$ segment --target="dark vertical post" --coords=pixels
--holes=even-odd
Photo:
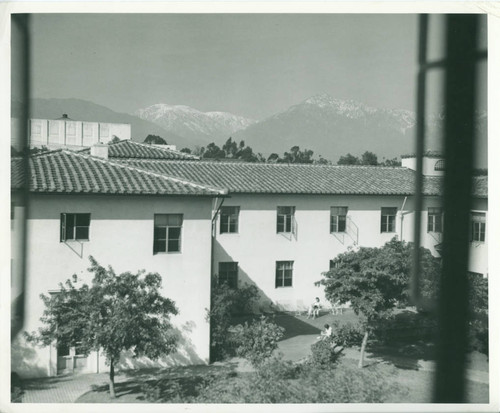
[[[464,374],[467,339],[468,290],[467,275],[469,248],[469,216],[471,204],[470,198],[472,178],[471,178],[474,147],[474,110],[476,102],[476,55],[478,24],[478,15],[449,15],[446,19],[446,69],[445,92],[445,152],[446,166],[444,184],[444,211],[445,215],[442,253],[443,265],[440,292],[438,321],[439,325],[434,401],[440,403],[457,403],[464,402],[465,386]]]
[[[427,54],[428,15],[421,15],[419,18],[419,45],[418,58],[419,68],[417,82],[417,96],[416,159],[416,177],[415,200],[414,244],[416,247],[413,251],[413,261],[411,283],[410,287],[411,297],[413,304],[420,307],[421,303],[419,284],[420,260],[421,226],[422,194],[423,175],[422,171],[423,167],[423,159],[425,136],[425,107],[426,85],[426,69],[425,67]]]
[[[27,236],[28,238],[27,222],[29,210],[29,187],[30,183],[29,162],[28,125],[30,115],[30,45],[29,14],[13,14],[11,22],[12,49],[11,54],[11,72],[19,74],[11,83],[12,92],[16,91],[21,104],[21,112],[19,116],[19,124],[18,135],[13,137],[17,142],[16,147],[21,149],[23,154],[22,165],[22,173],[23,181],[21,190],[18,198],[16,198],[17,216],[14,216],[15,234],[18,239],[13,247],[17,249],[15,256],[16,262],[12,261],[11,290],[11,339],[13,339],[23,326],[25,299],[26,262]]]

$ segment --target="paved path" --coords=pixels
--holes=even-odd
[[[27,380],[23,383],[24,391],[22,403],[72,403],[82,395],[91,390],[94,385],[100,386],[108,383],[108,373],[102,373],[100,374],[90,374],[70,375],[55,377]],[[125,377],[115,376],[115,382],[117,383],[125,380]]]

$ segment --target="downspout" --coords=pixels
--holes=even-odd
[[[405,196],[401,209],[401,215],[400,232],[400,241],[403,241],[403,228],[404,212],[404,208],[407,200],[407,196]]]
[[[210,305],[209,312],[212,307],[212,298],[214,267],[214,244],[216,233],[216,219],[223,204],[228,190],[224,190],[222,199],[215,212],[212,218],[211,223],[211,232],[212,230],[211,239],[211,248],[210,271],[210,292],[209,294],[210,300],[209,307]],[[211,340],[212,332],[211,328],[212,326],[210,321],[209,329],[210,333],[209,340],[209,363],[212,362],[212,346]],[[215,200],[214,207],[216,206],[218,201],[219,197],[216,197]]]

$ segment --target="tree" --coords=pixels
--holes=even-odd
[[[109,142],[112,144],[113,144],[117,143],[121,141],[120,138],[114,135],[113,136],[113,137],[111,141]]]
[[[337,165],[359,165],[361,161],[360,160],[359,158],[349,153],[347,155],[343,156],[341,156],[337,162]]]
[[[184,147],[186,148],[183,148],[179,151],[183,153],[191,154],[192,152],[190,148]]]
[[[289,163],[308,164],[313,163],[312,157],[314,151],[306,149],[304,151],[300,151],[300,146],[293,146],[290,150],[290,152],[285,152],[282,161],[284,163]]]
[[[231,137],[230,136],[224,145],[223,144],[222,151],[223,149],[227,157],[235,157],[236,154],[238,150],[238,148],[237,144],[234,140],[233,142]],[[240,141],[242,142],[244,147],[244,141]]]
[[[318,160],[314,160],[314,162],[312,163],[319,165],[331,165],[332,163],[332,162],[324,158],[320,155],[319,156]]]
[[[399,161],[397,157],[393,157],[395,158],[389,159],[383,158],[383,162],[382,162],[378,165],[392,167],[396,167],[401,166],[401,161]]]
[[[149,134],[145,139],[143,142],[143,143],[152,144],[167,145],[167,142],[161,137],[157,135],[153,135]]]
[[[216,159],[226,158],[226,153],[219,147],[213,142],[209,144],[208,144],[203,154],[203,158]]]
[[[277,163],[280,159],[278,154],[276,153],[271,153],[267,159],[267,162],[270,163]]]
[[[376,166],[378,165],[378,161],[377,157],[374,153],[369,151],[366,151],[362,154],[361,159],[361,165],[371,165]]]
[[[49,296],[41,295],[45,308],[41,321],[46,325],[36,332],[28,335],[28,339],[44,345],[49,345],[54,342],[71,347],[78,345],[83,354],[87,355],[93,350],[100,350],[105,355],[107,363],[110,367],[109,378],[110,397],[115,397],[114,378],[114,371],[122,353],[129,350],[133,351],[134,357],[144,355],[154,360],[175,351],[177,340],[170,323],[170,316],[178,313],[174,302],[160,294],[161,278],[159,274],[142,271],[135,274],[128,272],[116,275],[111,266],[107,269],[99,265],[94,258],[90,256],[91,267],[87,270],[95,275],[90,286],[85,283],[79,287],[76,275],[72,279],[60,284],[60,292]]]
[[[334,268],[323,274],[324,278],[318,284],[324,285],[326,297],[332,304],[336,303],[345,304],[350,302],[352,308],[356,314],[361,316],[361,321],[364,331],[359,363],[359,367],[363,367],[364,353],[370,332],[374,331],[377,327],[391,316],[394,308],[398,303],[409,303],[408,288],[412,265],[412,256],[413,244],[393,239],[380,248],[370,248],[362,247],[357,250],[351,250],[341,254],[334,260]],[[433,257],[429,250],[421,248],[421,285],[423,293],[429,296],[435,294],[440,272],[440,258]]]

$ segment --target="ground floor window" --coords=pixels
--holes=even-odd
[[[230,288],[238,288],[238,262],[220,262],[219,264],[218,281],[219,285],[226,283]]]
[[[395,207],[385,207],[381,208],[381,232],[395,232],[396,230],[395,224],[396,222],[396,218],[397,208]]]
[[[475,212],[471,212],[471,220],[470,237],[471,241],[480,242],[485,242],[486,215],[485,213]]]
[[[276,288],[281,287],[287,287],[292,286],[293,272],[293,261],[276,261],[276,269],[275,286]]]

